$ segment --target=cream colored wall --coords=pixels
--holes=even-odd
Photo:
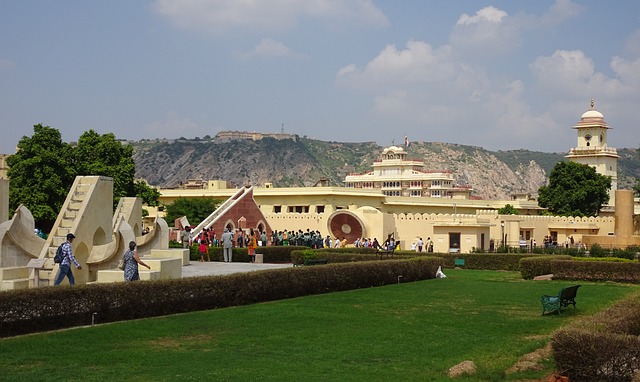
[[[486,200],[461,200],[442,198],[419,198],[385,197],[375,190],[359,190],[337,187],[303,187],[299,188],[255,188],[254,197],[273,230],[318,230],[325,237],[329,232],[327,225],[329,216],[341,206],[355,213],[365,223],[365,236],[382,240],[392,231],[405,249],[418,237],[433,239],[436,251],[448,252],[449,232],[461,232],[461,252],[469,252],[474,247],[481,248],[480,235],[485,234],[484,248],[489,249],[489,241],[494,239],[495,247],[499,246],[505,233],[508,246],[519,246],[520,231],[530,231],[538,246],[542,248],[545,235],[550,235],[552,231],[557,232],[558,243],[562,243],[572,235],[575,243],[581,241],[583,235],[606,235],[616,229],[614,216],[578,218],[536,215],[498,215],[496,210],[509,203],[520,210],[534,213],[540,210],[535,201],[523,200],[508,201]],[[187,194],[225,199],[222,192],[207,192],[203,190],[178,190]],[[309,206],[309,213],[287,213],[287,206]],[[276,205],[281,206],[281,213],[273,213]],[[317,206],[324,206],[324,213],[317,213]],[[176,190],[168,190],[177,198]],[[230,196],[234,190],[224,190]],[[166,193],[160,190],[164,198]]]
[[[0,223],[4,222],[9,220],[9,180],[7,179],[0,178]]]

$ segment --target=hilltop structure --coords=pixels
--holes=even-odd
[[[373,189],[380,190],[386,196],[420,197],[443,198],[468,199],[472,191],[471,187],[456,185],[454,177],[450,171],[426,171],[423,160],[413,159],[407,159],[407,154],[402,147],[392,146],[384,149],[380,159],[374,162],[372,171],[360,174],[350,174],[346,176],[344,183],[346,187],[360,189]]]

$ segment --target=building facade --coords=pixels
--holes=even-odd
[[[450,171],[426,171],[422,160],[407,158],[407,153],[402,147],[392,146],[384,149],[380,159],[374,162],[371,171],[360,174],[348,174],[344,181],[345,187],[350,188],[379,190],[383,195],[393,197],[419,197],[467,199],[472,191],[471,187],[456,185],[454,177]]]
[[[255,187],[253,195],[255,202],[273,230],[312,230],[353,243],[357,238],[383,239],[392,233],[403,249],[407,249],[420,238],[424,241],[431,239],[437,252],[466,253],[476,250],[491,250],[502,245],[514,247],[524,244],[530,247],[543,245],[545,238],[553,245],[578,245],[598,243],[610,246],[623,246],[640,243],[637,236],[640,224],[633,211],[639,207],[628,192],[620,193],[625,195],[622,208],[616,208],[616,216],[580,217],[546,216],[529,194],[516,195],[509,200],[479,200],[468,197],[472,188],[456,186],[452,175],[445,171],[436,173],[425,171],[423,161],[407,159],[407,153],[400,147],[392,146],[384,150],[380,159],[373,163],[372,171],[361,174],[350,174],[344,179],[345,187],[303,187],[277,188],[269,184],[264,187]],[[607,146],[607,133],[609,129],[602,114],[594,109],[584,112],[576,127],[579,144],[566,155],[570,160],[594,166],[598,172],[612,178],[611,206],[615,206],[615,194],[617,183],[617,151]],[[208,187],[201,189],[160,190],[160,203],[168,204],[178,197],[210,197],[225,200],[233,195],[234,189]],[[499,215],[498,210],[509,203],[518,211],[519,215]]]

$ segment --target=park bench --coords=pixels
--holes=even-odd
[[[384,256],[388,257],[391,256],[392,258],[396,247],[396,245],[395,245],[390,248],[386,249],[384,247],[380,246],[379,245],[376,249],[376,255],[379,255],[381,260],[383,257]]]
[[[304,259],[302,262],[294,264],[294,266],[306,266],[321,265],[326,264],[328,263],[328,259]]]
[[[454,261],[455,268],[456,267],[464,267],[465,263],[465,259],[463,258],[456,258]]]
[[[561,308],[566,307],[570,305],[576,306],[576,302],[575,299],[577,294],[577,290],[582,285],[573,285],[561,289],[557,295],[544,295],[541,297],[541,301],[543,309],[542,316],[547,312],[552,312],[556,311],[561,315]]]

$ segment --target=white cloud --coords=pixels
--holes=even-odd
[[[505,11],[492,6],[485,7],[477,11],[474,15],[462,14],[453,28],[450,38],[450,43],[454,48],[456,56],[476,60],[490,60],[498,58],[518,47],[523,45],[523,33],[533,31],[550,29],[568,19],[576,16],[582,11],[582,7],[569,0],[555,0],[557,1],[540,16],[523,13],[511,15]]]
[[[222,33],[239,28],[248,28],[262,30],[284,30],[289,29],[298,24],[301,17],[306,17],[328,21],[349,22],[366,25],[383,26],[388,25],[388,20],[381,10],[375,6],[371,0],[271,0],[267,1],[245,0],[155,0],[154,7],[156,12],[166,17],[173,23],[183,28],[209,31],[215,33]]]
[[[259,44],[255,45],[253,49],[250,52],[237,55],[241,58],[297,58],[304,58],[304,55],[295,52],[283,43],[272,39],[267,38],[261,40]]]
[[[542,56],[537,58],[530,66],[531,70],[537,75],[539,79],[549,85],[559,84],[558,81],[567,82],[581,82],[588,81],[590,77],[594,74],[594,65],[591,59],[586,56],[583,51],[577,50],[570,51],[564,50],[557,50],[550,56]]]
[[[343,67],[338,71],[337,76],[337,77],[341,77],[349,75],[349,74],[357,72],[357,66],[354,64],[350,64],[348,65]]]
[[[640,86],[640,59],[632,60],[628,60],[617,56],[612,58],[611,63],[611,67],[623,83],[637,87]]]
[[[521,25],[518,23],[504,11],[491,6],[478,10],[475,15],[471,16],[464,14],[460,16],[452,31],[450,38],[451,45],[454,47],[456,55],[462,57],[474,57],[475,60],[488,58],[492,59],[497,55],[508,51],[520,44]]]
[[[592,96],[596,94],[609,97],[619,97],[632,90],[618,79],[609,77],[600,72],[596,72],[593,61],[580,50],[558,50],[550,56],[540,56],[530,65],[530,69],[534,73],[539,85],[544,89],[550,90],[564,96],[579,97]],[[632,65],[625,64],[620,60],[613,59],[612,67],[616,70],[626,74]]]
[[[353,64],[346,66],[339,70],[337,76],[339,80],[346,79],[356,79],[358,84],[370,84],[399,83],[412,84],[436,81],[443,81],[451,78],[455,71],[450,55],[450,49],[447,45],[435,50],[427,43],[416,41],[409,41],[404,50],[399,50],[393,45],[388,45],[372,60],[366,65],[364,69],[360,70]]]
[[[490,127],[492,136],[500,136],[506,138],[506,142],[518,140],[524,142],[544,136],[556,136],[557,130],[562,128],[551,116],[547,111],[539,115],[535,115],[532,111],[529,102],[525,99],[526,89],[524,84],[521,80],[516,80],[507,84],[504,89],[492,93],[489,100],[483,107],[488,110],[495,120],[495,124]]]
[[[578,15],[582,12],[583,8],[582,6],[574,3],[570,0],[556,0],[556,1],[543,16],[539,18],[539,24],[543,25],[548,26],[556,25],[566,20],[574,17]]]
[[[492,6],[488,6],[476,12],[475,16],[470,16],[465,13],[461,15],[456,24],[457,25],[467,25],[483,23],[487,22],[494,23],[500,23],[503,18],[507,16],[507,12],[503,11]]]
[[[588,107],[589,98],[596,98],[601,106],[610,109],[609,103],[639,102],[637,89],[640,84],[640,54],[633,55],[640,43],[640,32],[629,37],[625,56],[611,58],[612,77],[597,70],[594,61],[581,50],[558,50],[550,55],[537,57],[527,66],[514,70],[511,55],[497,56],[512,51],[541,26],[551,27],[579,14],[583,9],[569,0],[558,0],[541,15],[518,13],[513,15],[494,7],[486,7],[473,14],[463,14],[452,28],[449,42],[435,48],[426,41],[411,40],[401,49],[389,44],[364,64],[348,64],[336,72],[336,83],[356,89],[371,99],[371,119],[380,124],[402,125],[409,135],[432,141],[451,139],[454,135],[459,143],[480,145],[484,147],[522,147],[532,149],[558,149],[558,142],[567,142],[569,148],[575,136],[570,127]],[[511,69],[505,73],[504,65]]]

